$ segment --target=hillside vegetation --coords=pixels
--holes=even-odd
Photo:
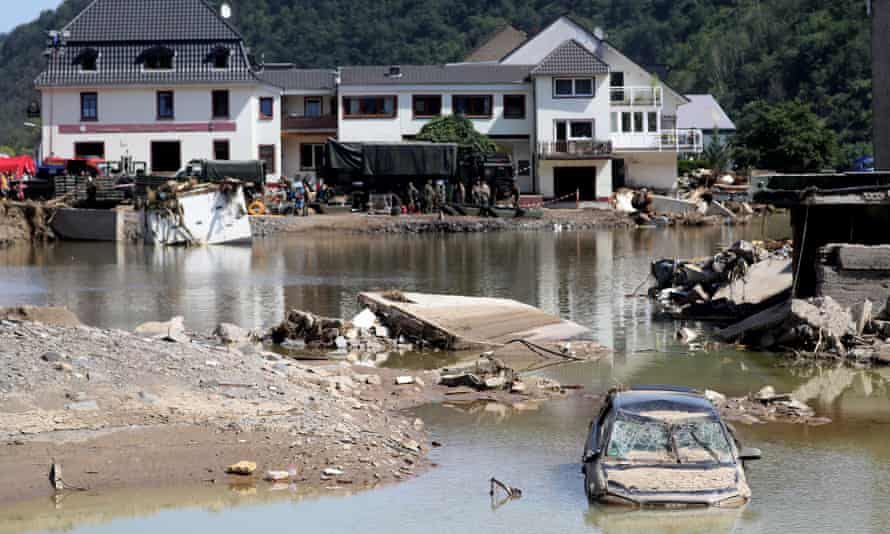
[[[234,0],[235,23],[244,35],[255,56],[266,61],[291,61],[303,67],[327,67],[350,64],[429,63],[459,60],[495,28],[508,22],[532,35],[563,13],[590,29],[599,26],[606,30],[609,40],[640,63],[660,73],[667,83],[683,93],[712,93],[735,119],[747,103],[762,99],[773,103],[798,99],[806,101],[837,135],[843,159],[869,151],[871,106],[870,25],[862,0],[588,0],[581,2],[566,0],[372,0]],[[40,18],[0,38],[0,145],[32,146],[35,132],[22,126],[26,106],[33,97],[31,82],[43,66],[44,29],[59,28],[90,0],[67,0],[56,10],[43,13]]]

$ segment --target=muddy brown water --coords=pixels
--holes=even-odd
[[[764,460],[750,464],[749,481],[755,497],[743,511],[625,512],[586,504],[578,462],[591,410],[584,399],[513,408],[492,404],[424,407],[416,411],[444,447],[431,454],[438,467],[415,480],[358,494],[318,497],[291,490],[203,488],[96,495],[80,494],[0,509],[0,533],[67,530],[76,533],[149,532],[446,532],[890,532],[890,371],[820,370],[787,367],[773,355],[728,351],[690,353],[672,339],[678,324],[653,321],[648,300],[626,296],[644,280],[652,257],[706,255],[738,238],[761,236],[761,224],[743,228],[519,233],[448,236],[340,236],[328,233],[261,240],[250,247],[161,250],[101,244],[61,244],[41,250],[17,248],[0,251],[0,305],[24,303],[68,305],[87,323],[129,329],[141,322],[182,314],[191,328],[208,329],[221,320],[249,326],[268,326],[281,319],[285,308],[302,308],[337,317],[356,313],[355,295],[359,290],[388,288],[516,298],[590,327],[590,337],[614,348],[614,355],[603,362],[573,364],[546,371],[548,375],[567,383],[584,384],[590,393],[600,393],[617,383],[666,383],[711,388],[736,396],[772,383],[778,390],[794,391],[835,421],[822,427],[782,425],[739,426],[743,443],[763,449]],[[488,477],[495,476],[523,490],[523,498],[495,508],[488,498]],[[788,233],[787,221],[778,217],[764,227],[771,237]],[[411,356],[392,359],[400,365],[410,364]]]

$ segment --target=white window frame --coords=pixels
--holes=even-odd
[[[596,123],[595,119],[554,119],[553,136],[554,141],[557,141],[557,124],[563,122],[566,124],[566,141],[591,141],[596,139]],[[572,136],[572,123],[586,123],[591,125],[591,137],[576,137]]]
[[[559,77],[553,79],[553,86],[552,88],[553,98],[595,98],[596,94],[596,79],[592,77]],[[556,89],[558,81],[571,81],[572,89],[571,94],[559,94]],[[581,80],[589,81],[591,86],[591,93],[579,93],[577,90],[577,82]]]
[[[309,143],[300,143],[300,170],[304,172],[319,170],[318,165],[321,161],[316,161],[316,155],[318,155],[317,149],[321,148],[323,152],[324,144],[322,143],[317,143],[309,142]],[[303,147],[310,146],[311,148],[312,160],[311,165],[307,165],[303,157]],[[323,160],[323,154],[321,156]]]

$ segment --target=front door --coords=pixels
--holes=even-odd
[[[89,158],[93,157],[97,158],[104,159],[105,155],[104,142],[78,142],[74,144],[74,154],[75,158]]]
[[[182,167],[181,162],[181,151],[180,142],[176,141],[156,141],[151,143],[151,171],[154,173],[175,173]]]
[[[616,159],[612,161],[612,187],[613,191],[625,187],[626,181],[626,167],[624,159]]]
[[[554,180],[555,194],[557,198],[567,197],[571,197],[567,200],[572,200],[573,196],[577,192],[581,201],[592,201],[596,200],[596,193],[595,188],[597,169],[596,167],[556,167],[554,170]]]

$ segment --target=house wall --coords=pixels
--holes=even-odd
[[[676,152],[636,152],[629,154],[615,154],[615,159],[621,159],[625,160],[626,177],[625,186],[633,188],[640,188],[644,187],[658,191],[669,191],[675,188],[678,174],[677,165],[678,156]]]
[[[285,177],[293,177],[297,175],[303,176],[307,175],[313,177],[317,176],[316,170],[306,169],[302,169],[301,152],[301,144],[324,144],[331,136],[324,134],[301,134],[299,135],[285,135],[282,142],[283,152],[283,165]]]
[[[151,165],[150,152],[151,141],[180,141],[182,163],[194,159],[208,159],[213,157],[213,140],[229,139],[231,159],[257,159],[259,144],[276,145],[276,168],[280,168],[280,99],[275,89],[253,86],[222,87],[216,86],[160,87],[147,88],[86,88],[44,89],[42,95],[43,148],[46,156],[73,157],[75,142],[104,142],[106,160],[117,160],[126,154]],[[230,118],[213,120],[211,91],[227,88],[230,92]],[[81,122],[80,96],[81,92],[96,92],[98,96],[98,121]],[[164,90],[174,91],[174,120],[157,120],[156,93]],[[259,120],[259,98],[266,96],[275,98],[275,118],[269,121]],[[205,126],[211,123],[229,125],[212,131],[183,131],[194,126]],[[84,128],[79,133],[60,133],[60,125],[63,129]],[[115,131],[108,133],[89,132],[96,128],[110,128]],[[226,131],[233,125],[235,131]]]
[[[478,131],[487,135],[504,136],[528,136],[532,133],[533,111],[533,104],[530,84],[502,85],[479,85],[446,86],[371,86],[359,87],[355,86],[341,87],[340,94],[341,104],[338,108],[339,138],[347,142],[369,142],[376,141],[393,142],[402,141],[404,137],[417,135],[425,124],[432,119],[415,119],[413,115],[412,96],[416,94],[435,94],[442,95],[442,115],[453,114],[452,95],[493,95],[493,112],[491,118],[471,119]],[[342,96],[390,95],[398,97],[397,117],[376,119],[351,119],[343,117]],[[526,96],[526,119],[506,119],[503,115],[503,98],[505,94],[522,94]]]
[[[610,127],[608,77],[602,75],[595,77],[595,94],[593,98],[559,98],[554,96],[554,77],[548,76],[535,77],[535,89],[537,121],[537,141],[542,142],[550,142],[555,141],[555,120],[595,120],[595,129],[594,138],[600,140],[608,140]]]

